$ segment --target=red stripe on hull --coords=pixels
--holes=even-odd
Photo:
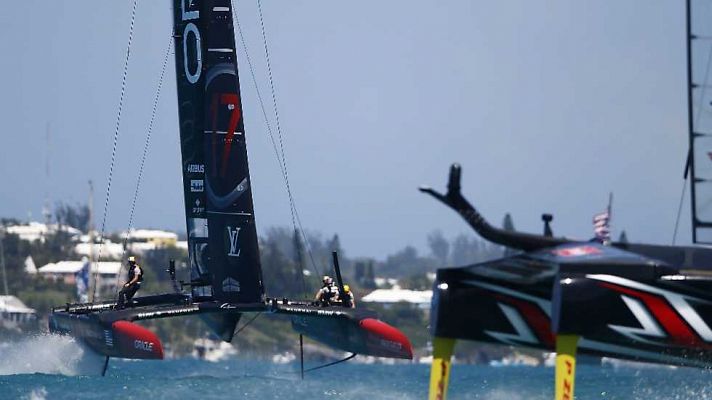
[[[139,325],[126,321],[115,321],[112,326],[114,345],[120,353],[117,357],[136,359],[163,359],[163,352],[162,345],[158,337],[151,331]]]
[[[610,283],[602,282],[601,286],[636,298],[642,300],[655,317],[657,323],[662,326],[665,331],[670,337],[672,344],[685,347],[694,347],[706,349],[711,349],[712,345],[705,342],[694,332],[688,324],[664,298],[651,294]]]
[[[392,352],[391,357],[411,359],[413,355],[411,343],[405,335],[399,330],[385,323],[373,318],[365,318],[358,323],[369,335],[369,341],[375,341],[374,346]]]

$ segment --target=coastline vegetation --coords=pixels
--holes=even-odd
[[[461,234],[448,241],[438,230],[427,235],[429,254],[420,254],[414,246],[406,246],[381,260],[367,257],[352,257],[342,247],[338,234],[326,238],[318,233],[307,233],[309,245],[305,245],[299,236],[288,228],[276,227],[267,230],[259,239],[265,292],[268,297],[312,299],[324,274],[333,275],[331,251],[338,252],[344,280],[352,287],[359,306],[367,306],[377,312],[383,320],[400,328],[411,340],[417,357],[429,355],[429,308],[407,303],[387,304],[363,303],[358,300],[376,288],[397,287],[414,290],[431,290],[435,269],[453,265],[466,265],[502,256],[503,249],[468,235]],[[38,315],[37,329],[46,330],[48,314],[51,307],[77,301],[76,288],[72,285],[44,278],[39,274],[30,274],[25,271],[25,261],[30,255],[38,268],[50,262],[82,259],[74,252],[75,242],[70,235],[61,230],[45,236],[44,240],[29,242],[7,233],[2,237],[9,292],[37,311]],[[290,327],[289,320],[278,316],[258,317],[251,323],[246,315],[238,325],[238,329],[248,325],[232,342],[241,353],[259,357],[266,357],[287,352],[298,353],[298,336]],[[139,295],[173,291],[172,284],[166,270],[170,260],[176,260],[177,280],[189,280],[187,251],[173,246],[167,246],[144,252],[138,257],[147,277]],[[156,332],[174,356],[185,356],[193,350],[195,339],[209,336],[208,328],[196,317],[178,317],[169,319],[141,322]],[[506,348],[502,349],[467,344],[458,347],[457,356],[461,359],[473,362],[485,362],[508,352]],[[84,233],[90,227],[83,206],[61,208],[56,218],[59,223],[76,223]],[[334,353],[312,341],[306,340],[313,357],[329,357]],[[3,226],[18,224],[17,220],[1,219]],[[99,297],[109,298],[113,293],[101,293]],[[125,265],[121,272],[126,273]]]

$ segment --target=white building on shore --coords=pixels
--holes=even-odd
[[[33,242],[34,241],[44,241],[46,236],[58,233],[59,232],[65,232],[74,240],[78,240],[81,234],[80,230],[67,225],[51,224],[47,224],[36,222],[30,222],[25,225],[14,225],[8,226],[4,229],[10,234],[18,235],[21,240]]]
[[[402,302],[413,304],[418,306],[419,308],[426,309],[430,307],[432,296],[432,290],[421,291],[402,289],[396,286],[391,289],[377,289],[362,298],[361,301],[366,302],[379,303],[389,305]]]
[[[36,319],[36,311],[33,309],[28,307],[20,300],[14,296],[6,295],[4,296],[0,296],[0,326],[7,329],[19,329],[20,326],[32,322]]]
[[[39,275],[51,280],[58,281],[72,285],[76,285],[76,275],[82,268],[85,262],[81,261],[61,261],[56,263],[50,263],[43,266],[38,269]],[[99,262],[93,262],[90,271],[90,276],[97,278],[99,291],[113,289],[117,282],[117,276],[121,271],[121,262],[115,261],[103,261]]]

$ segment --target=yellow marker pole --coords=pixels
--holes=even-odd
[[[575,373],[577,344],[579,340],[579,335],[557,335],[556,340],[556,355],[555,378],[555,400],[574,400],[574,391]]]
[[[433,341],[433,358],[431,367],[431,371],[429,395],[429,400],[445,400],[447,394],[452,356],[456,340],[454,339],[435,337]]]

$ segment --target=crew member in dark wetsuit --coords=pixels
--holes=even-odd
[[[322,280],[323,284],[322,288],[316,293],[315,300],[322,306],[329,306],[333,300],[335,300],[338,295],[338,290],[333,283],[333,279],[328,276],[324,276]]]
[[[129,266],[128,279],[119,293],[119,298],[117,304],[117,308],[122,309],[127,305],[130,305],[132,298],[140,288],[143,280],[143,269],[137,264],[134,256],[130,256],[128,259]]]

